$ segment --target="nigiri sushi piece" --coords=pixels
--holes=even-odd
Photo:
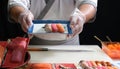
[[[52,32],[58,32],[58,29],[57,24],[51,24]]]
[[[46,24],[44,28],[46,32],[52,32],[51,24]]]
[[[63,33],[65,32],[64,26],[63,25],[59,23],[60,24],[56,24],[57,28],[58,28],[58,32]]]

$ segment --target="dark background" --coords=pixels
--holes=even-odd
[[[80,35],[80,40],[81,42],[79,43],[84,44],[91,44],[89,45],[96,44],[101,45],[99,41],[93,37],[96,36],[102,40],[103,41],[108,41],[106,37],[106,36],[110,36],[108,37],[113,41],[120,41],[120,30],[119,32],[120,28],[120,16],[119,18],[120,12],[120,8],[119,4],[120,4],[117,0],[116,1],[110,0],[98,0],[98,8],[96,18],[96,20],[92,23],[85,24],[84,30],[83,31]]]
[[[120,24],[120,16],[119,18],[120,13],[119,9],[120,9],[118,0],[115,1],[111,0],[98,0],[98,6],[97,10],[96,19],[93,23],[88,23],[84,25],[84,27],[83,31],[80,35],[80,44],[97,45],[95,44],[100,45],[100,42],[96,39],[93,37],[95,36],[99,37],[102,41],[109,41],[106,38],[106,36],[109,36],[110,37],[112,41],[120,41],[120,26],[119,28]],[[13,34],[14,36],[17,32],[18,33],[18,29],[21,27],[14,25],[16,24],[9,24],[7,20],[7,13],[6,15],[7,9],[6,10],[7,6],[7,0],[0,0],[0,40],[6,40],[8,38],[13,37]],[[23,33],[21,32],[19,32],[19,34],[16,35],[20,35]],[[16,29],[17,31],[13,31],[11,30]],[[20,29],[19,31],[21,31]],[[9,32],[10,31],[12,32]]]

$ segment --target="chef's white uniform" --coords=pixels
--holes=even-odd
[[[93,5],[96,9],[97,5],[97,0],[55,0],[55,1],[52,5],[48,12],[46,14],[43,19],[50,20],[69,20],[70,16],[74,10],[76,8],[85,3],[87,3]],[[72,38],[67,38],[67,35],[65,34],[37,34],[33,36],[37,36],[35,38],[31,39],[31,42],[37,44],[49,44],[47,45],[54,44],[52,45],[59,44],[79,44],[79,35],[76,36]],[[8,11],[9,9],[10,8],[17,5],[24,7],[25,9],[29,9],[33,14],[35,19],[39,19],[38,16],[39,16],[41,11],[43,10],[46,5],[46,4],[45,0],[9,0]]]

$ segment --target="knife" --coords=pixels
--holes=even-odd
[[[95,52],[92,50],[80,50],[76,49],[78,50],[68,49],[55,49],[43,48],[27,48],[28,51],[55,51],[68,52]]]

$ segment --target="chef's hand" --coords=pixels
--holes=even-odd
[[[83,29],[83,26],[85,22],[86,18],[84,14],[78,9],[76,8],[72,15],[70,17],[70,26],[71,28],[73,33],[67,37],[73,37],[81,33]]]
[[[22,28],[24,32],[27,32],[28,28],[32,26],[33,22],[32,24],[32,21],[34,18],[33,14],[28,10],[25,11],[21,13],[20,14],[18,18],[18,22],[20,23]]]

